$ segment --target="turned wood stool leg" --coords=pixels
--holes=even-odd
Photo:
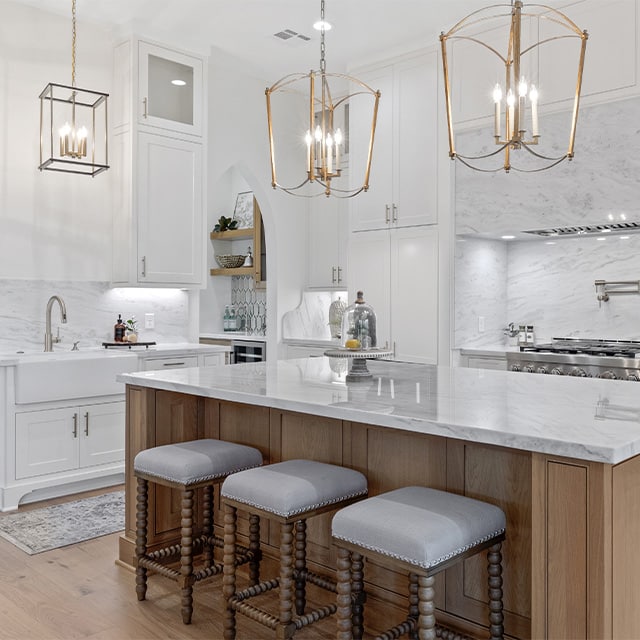
[[[418,636],[419,640],[436,640],[435,602],[434,604],[434,588],[435,576],[419,576],[418,581],[419,612],[418,625]]]
[[[252,552],[253,556],[249,563],[249,574],[250,580],[253,585],[257,585],[260,581],[260,563],[262,556],[261,557],[260,536],[260,519],[258,515],[254,514],[250,514],[249,523],[249,550]]]
[[[418,597],[419,584],[418,575],[411,572],[409,575],[409,618],[416,620],[416,628],[410,632],[409,637],[413,640],[417,640],[418,636],[417,631],[417,623],[419,615],[419,595]]]
[[[279,616],[280,628],[277,635],[278,638],[290,638],[295,630],[295,626],[292,624],[293,612],[292,614],[293,602],[293,537],[294,523],[281,523],[280,540],[280,568],[279,591]]]
[[[365,597],[364,586],[363,563],[363,557],[359,552],[352,551],[351,558],[352,621],[353,635],[354,640],[362,640],[364,629],[363,613]]]
[[[295,523],[295,606],[296,614],[300,616],[304,614],[306,602],[306,521],[302,520]]]
[[[180,580],[181,588],[181,611],[184,624],[190,624],[193,611],[193,514],[194,490],[184,490],[182,494],[181,525],[181,576]]]
[[[209,541],[213,534],[213,485],[208,485],[203,488],[203,501],[202,524],[202,533],[205,540],[203,547],[203,560],[205,568],[210,568],[214,560],[214,547]]]
[[[491,640],[502,640],[504,633],[503,599],[502,561],[501,546],[500,542],[489,548],[487,555],[488,561],[489,608],[490,636]]]
[[[337,554],[336,588],[337,596],[337,609],[336,613],[337,627],[337,640],[352,640],[352,594],[351,571],[351,555],[349,551],[341,547],[337,547]]]
[[[228,601],[236,592],[235,560],[236,538],[236,508],[229,505],[225,504],[224,509],[224,538],[223,561],[223,596],[226,602],[224,621],[224,629],[223,636],[225,640],[234,640],[236,636],[235,611]]]
[[[147,512],[148,506],[148,482],[142,478],[137,478],[136,520],[136,587],[137,599],[141,601],[145,600],[147,588],[147,570],[139,565],[139,559],[146,554],[148,518]]]

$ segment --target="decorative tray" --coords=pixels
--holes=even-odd
[[[143,346],[148,349],[149,346],[156,345],[156,341],[145,342],[103,342],[102,345],[105,349],[112,347],[116,347],[123,348],[125,347],[130,349],[134,347],[141,347]]]

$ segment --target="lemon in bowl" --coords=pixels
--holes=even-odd
[[[348,339],[345,343],[345,348],[354,350],[356,349],[360,349],[361,345],[361,344],[360,340],[356,339]]]

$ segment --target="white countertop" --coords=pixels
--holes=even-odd
[[[83,359],[99,357],[112,357],[133,356],[148,358],[170,356],[176,353],[187,355],[196,355],[200,353],[216,353],[229,351],[228,347],[221,345],[211,345],[192,343],[163,343],[147,347],[133,343],[130,349],[126,346],[105,348],[101,346],[84,347],[72,352],[68,344],[63,348],[54,347],[53,352],[32,351],[0,353],[0,367],[11,366],[15,365],[22,361],[51,360],[72,358],[77,359]]]
[[[534,376],[504,371],[444,367],[368,360],[367,365],[373,376],[370,382],[345,384],[343,374],[332,371],[340,365],[324,357],[236,365],[232,366],[121,374],[117,379],[125,383],[342,419],[417,432],[605,463],[618,463],[640,453],[640,389],[632,382],[553,376]]]

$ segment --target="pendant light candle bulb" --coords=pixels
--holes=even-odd
[[[506,101],[507,101],[508,112],[507,116],[508,120],[508,137],[510,141],[513,138],[514,130],[514,115],[515,97],[512,90],[508,89]]]
[[[499,84],[496,84],[493,91],[493,99],[495,104],[494,123],[494,135],[498,141],[500,137],[501,123],[501,112],[502,90]]]
[[[332,158],[332,154],[333,140],[331,134],[328,134],[326,140],[326,159],[327,171],[330,175],[333,171]]]
[[[312,169],[311,158],[311,146],[313,138],[309,130],[308,129],[305,136],[305,140],[307,147],[307,171],[310,173]]]
[[[529,93],[529,97],[531,105],[532,129],[532,137],[539,137],[538,107],[538,92],[535,85],[531,85],[531,88]]]

